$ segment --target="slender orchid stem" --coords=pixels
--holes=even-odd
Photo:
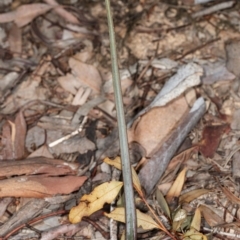
[[[126,240],[133,240],[137,239],[136,224],[136,212],[135,207],[133,186],[132,182],[131,167],[129,153],[127,135],[126,125],[124,112],[119,73],[117,57],[115,41],[115,37],[112,17],[111,14],[110,4],[109,0],[105,0],[106,6],[108,22],[110,42],[111,57],[112,63],[113,84],[115,99],[116,109],[117,115],[119,136],[122,167],[125,197],[125,211],[126,233]]]

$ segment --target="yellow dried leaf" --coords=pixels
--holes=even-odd
[[[134,168],[132,166],[132,173],[133,185],[135,189],[142,198],[144,194],[143,194],[141,186],[140,181],[136,172]]]
[[[159,228],[158,224],[148,215],[143,213],[138,210],[136,210],[137,220],[137,227],[141,227],[146,230],[154,229],[155,228]],[[108,214],[109,213],[104,213],[104,215],[117,221],[125,223],[125,209],[123,208],[116,208],[116,209],[112,211],[112,212]]]
[[[136,172],[134,168],[132,166],[132,176],[133,184],[135,189],[139,194],[139,195],[143,197],[143,193],[141,187],[140,181]],[[108,159],[110,158],[105,158],[103,161],[108,164],[115,167],[120,170],[122,170],[121,162],[121,158],[120,157],[116,157],[114,160]]]
[[[184,236],[183,240],[207,240],[207,237],[193,228],[192,228],[189,230],[185,233],[184,232]]]
[[[101,209],[106,202],[110,203],[115,199],[123,185],[123,182],[113,181],[111,182],[104,183],[97,187],[88,195],[84,195],[81,199],[79,205],[71,209],[69,215],[69,219],[71,223],[77,223],[81,221],[82,217],[86,216],[90,216],[93,213]]]
[[[199,208],[197,208],[194,215],[191,225],[191,227],[198,231],[200,230],[201,222],[201,213]]]
[[[121,161],[120,157],[117,157],[113,160],[112,160],[107,157],[107,159],[106,157],[103,161],[108,164],[115,167],[116,168],[120,170],[122,170]]]
[[[166,200],[167,200],[169,204],[171,202],[173,198],[178,197],[179,197],[182,190],[183,185],[185,181],[185,176],[187,169],[188,168],[184,168],[179,174],[174,182],[172,186],[168,192],[166,196]]]
[[[200,196],[209,192],[211,191],[207,189],[196,189],[191,191],[190,191],[186,193],[181,196],[180,195],[179,202],[181,203],[185,202],[188,203],[192,201]]]

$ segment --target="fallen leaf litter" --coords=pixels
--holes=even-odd
[[[124,1],[114,2],[113,7],[117,40],[124,105],[128,124],[128,135],[133,166],[137,165],[139,180],[135,187],[140,196],[144,190],[147,201],[158,215],[163,219],[164,208],[168,205],[173,219],[162,221],[166,226],[170,225],[175,235],[183,239],[196,239],[192,236],[203,239],[212,232],[214,240],[223,237],[239,238],[238,229],[239,209],[234,205],[239,203],[239,106],[239,66],[240,26],[239,3],[235,1],[220,2],[205,0],[201,2],[184,0],[170,4],[165,1],[141,1],[133,3]],[[104,232],[108,233],[109,218],[102,215],[104,202],[85,215],[97,225],[92,225],[83,221],[73,228],[67,217],[67,213],[63,216],[52,216],[33,226],[42,232],[18,230],[20,224],[32,222],[38,216],[61,210],[68,211],[75,207],[98,187],[113,183],[111,168],[103,163],[104,157],[115,158],[119,153],[118,138],[116,132],[116,116],[110,68],[109,44],[104,2],[85,3],[45,0],[44,3],[9,1],[0,4],[0,44],[1,50],[0,77],[0,124],[1,128],[0,151],[1,167],[0,194],[2,198],[0,203],[1,219],[0,234],[2,238],[16,234],[13,238],[51,239],[66,236],[104,239]],[[145,217],[138,206],[139,226],[144,229],[160,228],[149,210]],[[117,200],[119,206],[111,213],[104,213],[117,221],[124,222],[124,211],[120,196]],[[163,237],[164,231],[151,231],[148,238]],[[164,192],[165,197],[156,197],[162,202],[153,201],[158,190]],[[123,233],[124,225],[120,225],[118,237]],[[77,214],[78,219],[71,222],[79,222],[82,214]],[[106,202],[110,202],[116,198],[112,195]],[[174,180],[181,178],[177,184]],[[181,209],[175,212],[178,205]],[[9,216],[6,210],[14,215]],[[145,235],[139,232],[140,238]],[[184,231],[178,231],[182,226]]]

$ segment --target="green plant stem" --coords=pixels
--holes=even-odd
[[[131,166],[130,162],[128,145],[126,125],[123,107],[122,95],[120,81],[117,58],[115,42],[115,37],[112,17],[111,14],[110,4],[109,0],[105,0],[107,13],[109,32],[110,42],[111,58],[112,64],[113,84],[115,100],[117,116],[119,136],[122,167],[124,187],[125,197],[125,211],[126,233],[126,240],[133,240],[137,239],[136,224],[136,214],[133,188],[131,170]]]

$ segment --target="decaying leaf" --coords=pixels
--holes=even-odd
[[[71,163],[63,161],[64,160],[55,159],[40,157],[36,157],[34,158],[30,158],[23,160],[19,160],[15,161],[13,160],[1,161],[0,176],[1,177],[7,177],[21,175],[39,174],[43,174],[46,176],[55,176],[71,174],[77,173],[76,172],[80,165],[77,163]]]
[[[65,76],[62,76],[58,78],[58,80],[61,86],[66,90],[70,92],[75,95],[80,87],[84,87],[84,88],[88,87],[93,91],[91,92],[99,94],[101,89],[102,81],[101,77],[97,69],[93,66],[82,62],[73,57],[69,59],[69,65],[71,68],[72,73]]]
[[[138,227],[142,227],[143,229],[148,230],[156,228],[160,229],[157,223],[148,215],[141,212],[137,209],[136,211],[137,219],[137,225]],[[117,221],[119,221],[125,223],[125,209],[123,208],[117,208],[112,211],[112,212],[108,214],[109,213],[104,213],[104,215]]]
[[[47,145],[44,145],[42,146],[33,152],[27,157],[29,158],[40,157],[44,157],[52,159],[54,158],[52,154],[50,152]]]
[[[20,159],[24,156],[25,152],[25,141],[27,129],[26,123],[24,118],[22,110],[21,112],[20,110],[16,117],[15,122],[16,134],[13,143],[14,144],[15,156],[16,159]]]
[[[187,160],[191,158],[190,157],[193,153],[194,152],[197,150],[197,146],[192,146],[194,147],[190,147],[190,148],[183,151],[178,154],[174,157],[172,159],[168,166],[168,169],[167,167],[166,173],[172,171],[176,169],[176,165],[177,166]]]
[[[1,150],[0,159],[13,159],[13,155],[12,146],[13,148],[12,141],[11,126],[9,122],[5,122],[5,123],[2,128],[2,133],[1,140],[0,145],[1,143]]]
[[[10,114],[14,112],[20,108],[25,104],[30,101],[37,100],[46,100],[48,96],[49,90],[42,86],[41,85],[41,76],[49,69],[50,63],[48,58],[43,58],[41,63],[39,63],[39,67],[34,71],[32,75],[28,77],[25,81],[22,81],[12,93],[5,101],[2,107],[1,112],[3,114]]]
[[[172,186],[168,192],[166,196],[166,199],[169,204],[175,197],[179,197],[182,190],[183,185],[185,181],[185,176],[187,169],[188,168],[184,168],[179,174],[174,182]]]
[[[227,124],[223,124],[225,125],[217,125],[209,126],[205,126],[202,135],[202,139],[200,143],[199,144],[199,150],[205,157],[209,157],[212,158],[219,144],[221,137],[225,131],[229,130],[229,125]]]
[[[3,147],[0,156],[1,159],[20,159],[24,157],[25,153],[25,141],[27,128],[26,127],[26,123],[22,111],[19,111],[14,122],[9,121],[4,124],[3,129],[1,144]]]
[[[184,203],[184,202],[188,203],[192,201],[200,196],[209,192],[211,191],[207,189],[196,189],[191,191],[190,191],[180,196],[179,201],[179,202]]]
[[[138,193],[139,195],[143,197],[144,194],[143,193],[139,179],[137,174],[134,168],[132,166],[132,174],[133,184],[135,189]],[[114,160],[108,159],[110,158],[105,158],[104,161],[106,163],[117,168],[117,169],[122,170],[121,162],[121,158],[120,157],[116,157]]]
[[[221,187],[221,188],[223,192],[231,202],[236,204],[240,204],[240,198],[237,197],[225,187]]]
[[[19,54],[20,53],[22,52],[22,29],[17,26],[16,24],[12,24],[9,34],[8,38],[9,48],[11,52],[15,52]]]
[[[57,194],[68,194],[79,189],[88,177],[83,176],[79,177],[75,176],[55,177],[37,176],[21,176],[3,180],[0,181],[0,197],[18,197],[41,198],[53,196]]]
[[[208,207],[204,205],[200,205],[199,208],[199,209],[201,212],[204,218],[208,224],[212,227],[216,226],[220,224],[223,224],[224,222],[224,220],[216,213],[215,212],[213,209],[211,209]]]
[[[57,13],[69,22],[73,23],[74,24],[79,24],[79,22],[77,18],[72,14],[66,10],[54,0],[43,0],[47,3],[53,7],[54,7],[55,12]]]
[[[203,78],[202,81],[205,84],[212,84],[219,81],[230,81],[236,78],[236,76],[230,72],[228,70],[225,65],[225,61],[219,61],[212,63],[213,62],[209,62],[203,66],[204,68],[204,73],[205,73]]]
[[[227,59],[226,66],[229,71],[235,74],[235,76],[239,77],[240,76],[239,61],[239,49],[240,43],[239,38],[235,39],[230,39],[230,40],[226,42],[225,47],[226,51],[226,55]]]
[[[19,6],[16,11],[0,14],[0,23],[4,23],[14,21],[18,27],[22,27],[29,23],[36,17],[48,11],[53,7],[49,5],[41,3],[35,3],[31,4],[28,4]]]
[[[71,209],[69,215],[69,219],[71,223],[77,223],[81,221],[82,217],[86,216],[90,216],[93,213],[101,209],[106,202],[110,203],[115,199],[123,185],[123,182],[113,181],[111,182],[104,183],[97,187],[88,195],[84,195],[81,199],[79,205]]]

